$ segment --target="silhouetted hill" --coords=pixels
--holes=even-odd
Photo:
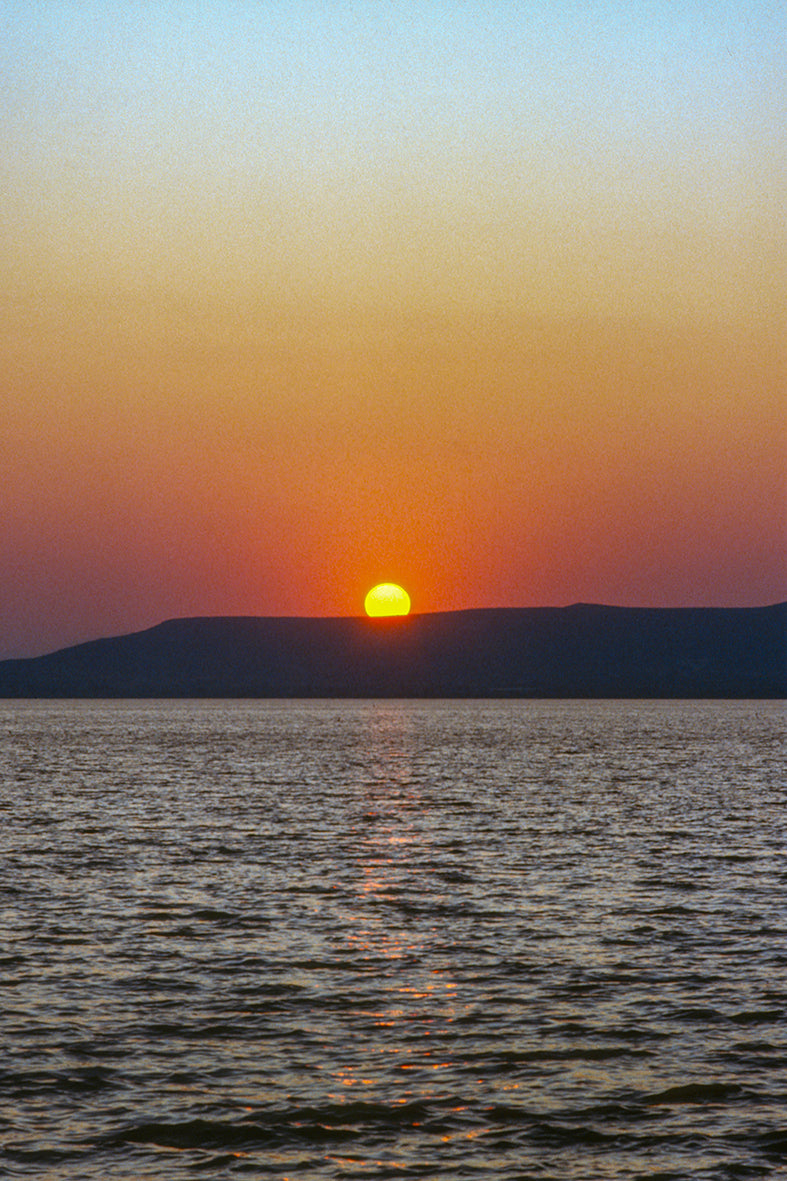
[[[284,618],[220,617],[170,620],[143,632],[86,643],[38,658],[0,662],[0,697],[279,697],[312,696],[363,697],[522,696],[545,697],[782,697],[787,689],[787,604],[747,609],[638,609],[578,604],[567,608],[481,609],[376,620],[361,618]]]

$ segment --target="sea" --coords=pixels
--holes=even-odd
[[[0,701],[0,1177],[62,1179],[280,1178],[295,1181],[426,1178],[561,1181],[787,1178],[787,856],[783,702],[769,701],[390,700],[210,701]]]

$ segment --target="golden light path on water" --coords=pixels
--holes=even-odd
[[[419,791],[419,778],[410,758],[407,728],[395,714],[382,713],[369,730],[370,774],[357,836],[358,872],[356,887],[359,906],[353,930],[345,937],[354,962],[367,965],[377,978],[390,980],[389,1004],[378,1008],[379,996],[357,996],[356,1019],[370,1031],[364,1072],[350,1062],[337,1065],[332,1076],[341,1089],[328,1095],[335,1102],[374,1102],[386,1073],[392,1069],[403,1078],[397,1104],[403,1107],[423,1101],[425,1093],[437,1100],[447,1084],[441,1075],[453,1067],[439,1044],[457,1018],[457,984],[448,958],[424,980],[421,965],[428,953],[426,932],[415,937],[406,913],[401,914],[407,882],[427,871],[436,835],[423,814],[429,810]],[[384,1159],[330,1156],[339,1165],[383,1167]],[[480,1133],[478,1128],[464,1129],[442,1136],[442,1140],[475,1139]],[[432,940],[438,936],[437,922],[430,930]],[[465,1110],[464,1104],[452,1108],[454,1114]],[[421,1127],[420,1119],[411,1126]]]

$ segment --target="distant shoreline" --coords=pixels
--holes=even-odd
[[[525,699],[606,698],[693,698],[766,699],[787,697],[787,603],[755,608],[635,608],[582,604],[561,608],[486,608],[378,619],[359,617],[200,617],[170,620],[136,633],[87,642],[40,657],[0,661],[0,697],[5,698],[499,698]]]

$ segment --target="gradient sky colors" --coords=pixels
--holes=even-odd
[[[776,3],[344,2],[23,0],[0,3],[3,276],[0,567],[0,656],[29,654],[190,614],[361,614],[368,587],[390,579],[408,588],[416,612],[476,606],[558,605],[582,600],[633,605],[757,605],[787,597],[785,554],[784,17]]]

